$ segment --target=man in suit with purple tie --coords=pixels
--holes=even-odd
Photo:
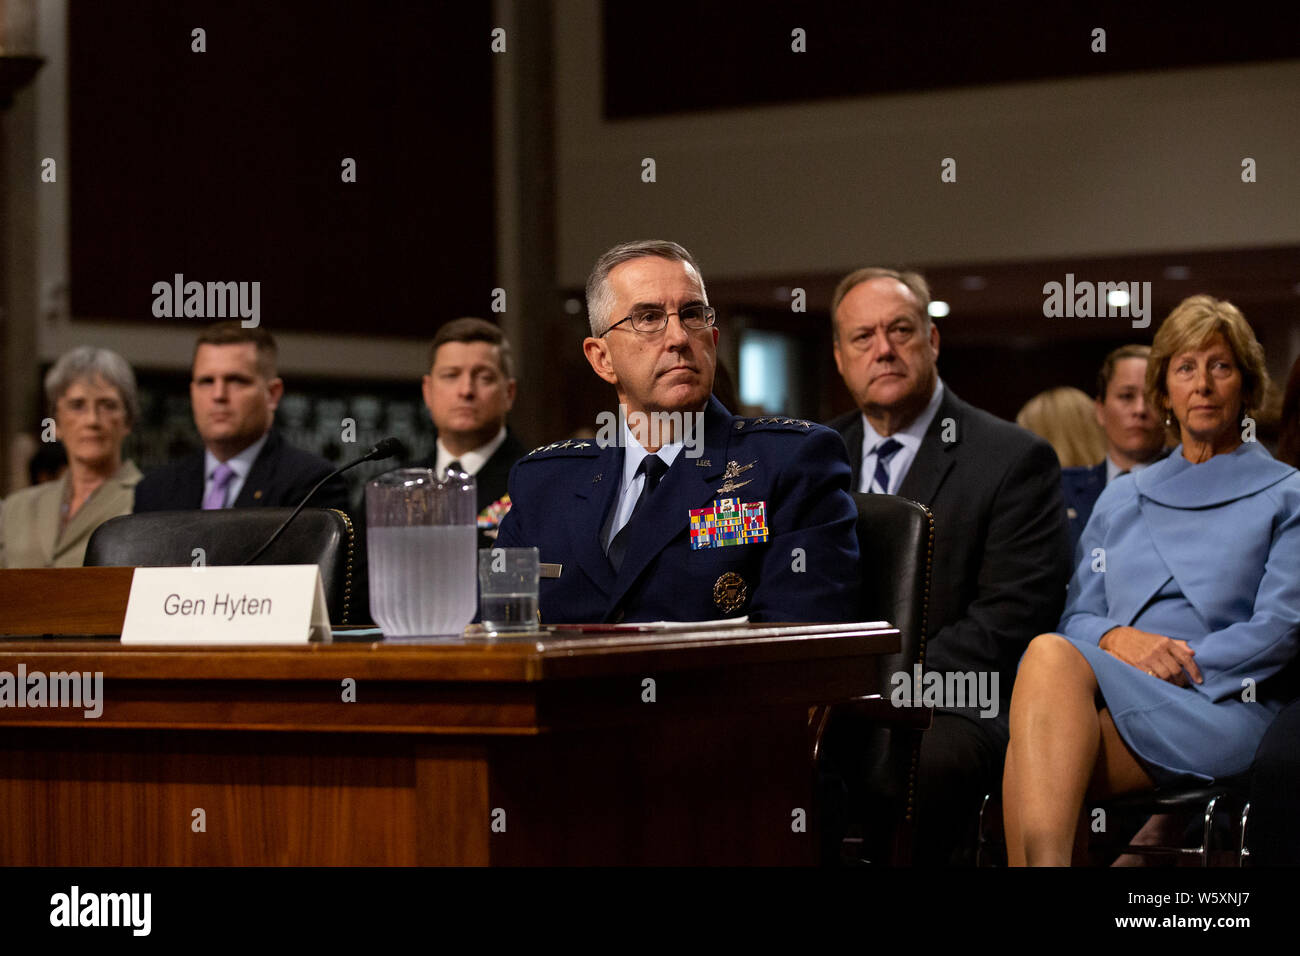
[[[274,415],[285,386],[276,371],[277,349],[272,335],[261,327],[244,328],[238,320],[209,325],[198,337],[192,364],[191,399],[196,426],[205,450],[150,472],[136,487],[134,512],[241,507],[294,507],[333,467],[326,459],[290,446],[273,428]],[[347,488],[338,475],[315,492],[308,506],[348,510]]]

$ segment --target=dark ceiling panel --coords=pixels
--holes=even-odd
[[[426,335],[433,316],[487,312],[495,267],[489,3],[361,3],[332,0],[117,0],[73,0],[70,9],[70,158],[73,315],[154,321],[152,285],[181,273],[187,280],[260,282],[262,321],[271,329]],[[357,160],[356,183],[341,181],[343,158]],[[206,30],[206,53],[192,52],[191,30]]]
[[[764,0],[661,0],[650,6],[618,0],[604,2],[605,110],[610,119],[943,88],[1300,57],[1295,4],[1203,7],[1179,1],[1070,4],[1036,2],[799,3]],[[1105,29],[1106,52],[1092,52],[1094,27]],[[803,29],[806,52],[793,52],[792,30]]]

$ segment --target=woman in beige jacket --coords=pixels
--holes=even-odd
[[[111,350],[82,346],[62,355],[45,377],[46,397],[58,436],[67,451],[68,467],[62,478],[20,490],[4,501],[0,515],[0,567],[76,567],[82,564],[90,535],[104,520],[133,511],[135,486],[143,476],[132,462],[122,459],[122,446],[137,416],[138,404],[134,374],[126,361]]]

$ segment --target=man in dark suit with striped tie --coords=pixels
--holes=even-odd
[[[928,505],[935,517],[935,541],[925,651],[925,670],[986,677],[999,690],[996,715],[964,702],[947,700],[923,738],[918,774],[915,860],[920,863],[962,862],[984,794],[999,790],[1008,729],[1009,700],[1018,660],[1032,637],[1055,629],[1062,610],[1069,571],[1067,531],[1058,460],[1050,445],[1032,434],[961,401],[938,377],[939,332],[929,316],[930,292],[918,273],[868,267],[848,275],[835,290],[832,306],[834,360],[859,409],[830,423],[846,441],[855,491],[896,494]]]

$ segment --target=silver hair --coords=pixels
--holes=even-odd
[[[90,346],[79,346],[61,355],[44,377],[44,387],[49,412],[53,414],[58,401],[69,388],[81,381],[92,381],[99,378],[117,390],[125,408],[128,426],[133,425],[138,417],[139,407],[135,376],[129,363],[114,351]]]
[[[867,267],[858,269],[844,277],[837,286],[832,296],[831,313],[833,338],[838,339],[838,327],[835,316],[840,304],[850,291],[858,285],[879,278],[891,278],[903,284],[912,294],[917,302],[920,313],[922,329],[928,336],[932,321],[929,311],[931,293],[927,281],[921,273],[909,270],[898,270],[882,267]]]
[[[586,283],[586,304],[592,336],[600,336],[612,323],[613,293],[609,286],[608,277],[611,271],[624,262],[643,257],[654,257],[686,263],[694,272],[699,283],[704,304],[708,304],[703,277],[698,265],[689,251],[677,243],[661,240],[640,240],[617,244],[597,259]]]

